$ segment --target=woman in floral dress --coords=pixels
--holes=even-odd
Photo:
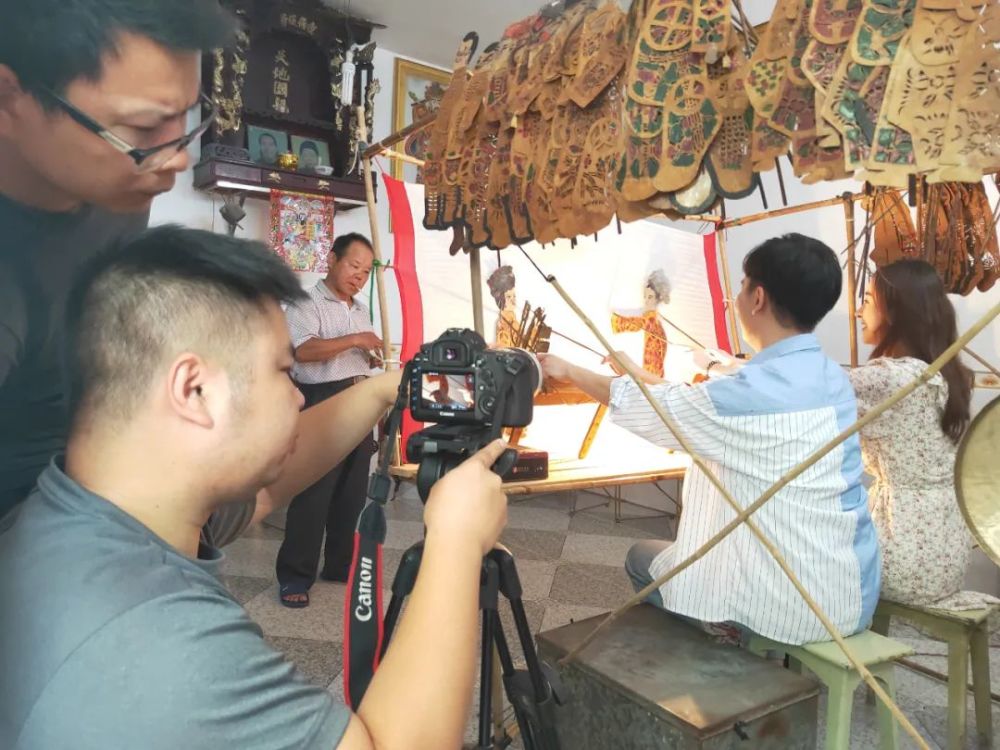
[[[976,609],[996,600],[985,594],[961,590],[973,543],[957,503],[953,477],[957,446],[969,423],[972,372],[955,358],[928,382],[860,432],[865,469],[875,480],[869,491],[869,502],[880,540],[882,556],[882,597],[895,602],[947,609]],[[864,342],[875,347],[868,363],[851,371],[860,417],[914,379],[957,338],[955,312],[933,267],[923,261],[907,259],[882,267],[875,275],[860,312]]]

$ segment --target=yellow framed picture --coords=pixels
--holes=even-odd
[[[394,90],[393,131],[396,132],[437,110],[451,79],[450,71],[425,65],[397,56],[394,68]],[[419,159],[424,159],[430,129],[426,129],[411,135],[393,149]],[[412,164],[392,159],[392,175],[397,179],[417,183],[422,182],[420,168]]]

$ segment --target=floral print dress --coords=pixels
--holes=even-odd
[[[961,590],[973,542],[957,503],[954,485],[954,469],[957,447],[941,428],[940,421],[947,399],[947,383],[940,373],[861,431],[861,445],[865,471],[875,479],[869,490],[869,506],[879,536],[882,558],[882,598],[901,603],[957,610],[984,608],[998,600],[986,594]],[[916,358],[878,358],[849,372],[856,394],[860,417],[917,377],[927,366]]]

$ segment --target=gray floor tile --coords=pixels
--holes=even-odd
[[[625,537],[571,533],[567,535],[561,559],[568,562],[577,562],[597,565],[618,566],[623,566],[629,549],[639,540]]]
[[[553,561],[541,561],[522,558],[515,561],[522,588],[522,598],[527,601],[534,601],[548,599],[551,589],[557,563]]]
[[[581,620],[609,612],[608,608],[573,605],[551,600],[546,605],[546,610],[540,632],[544,632]]]
[[[510,506],[553,510],[567,512],[573,510],[577,504],[577,492],[561,492],[559,493],[525,495],[509,496]]]
[[[613,608],[623,604],[634,592],[622,567],[560,562],[557,567],[550,595],[551,599],[567,604],[592,607]]]
[[[244,576],[232,576],[222,575],[221,579],[236,601],[242,605],[246,603],[271,586],[272,582],[270,579]]]
[[[547,508],[529,507],[513,504],[508,507],[508,528],[517,528],[565,532],[569,528],[570,518],[568,511]]]
[[[418,521],[395,520],[388,523],[387,532],[384,548],[404,550],[424,538],[424,525]]]
[[[672,540],[674,536],[674,520],[662,517],[629,518],[633,510],[626,506],[624,512],[626,519],[618,523],[614,522],[612,509],[601,507],[577,513],[571,518],[569,532],[650,539],[663,539]]]
[[[343,637],[343,603],[346,587],[341,584],[317,582],[310,591],[310,606],[300,609],[293,609],[282,606],[278,600],[277,585],[273,585],[246,604],[245,608],[252,619],[256,621],[268,636],[299,638],[323,641],[340,641]]]
[[[507,528],[503,533],[500,540],[511,552],[517,560],[557,560],[561,555],[566,534],[562,532]]]
[[[341,672],[343,663],[343,644],[338,641],[321,641],[309,639],[268,636],[266,640],[276,649],[283,653],[286,659],[291,662],[315,685],[326,688],[336,675]]]
[[[221,573],[225,575],[245,576],[265,578],[275,580],[275,563],[281,543],[279,540],[255,538],[240,538],[224,548],[223,552],[225,556],[221,566]]]

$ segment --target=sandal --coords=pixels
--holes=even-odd
[[[293,584],[285,584],[280,586],[279,591],[279,600],[282,605],[289,608],[304,608],[309,606],[309,592],[299,585]]]

